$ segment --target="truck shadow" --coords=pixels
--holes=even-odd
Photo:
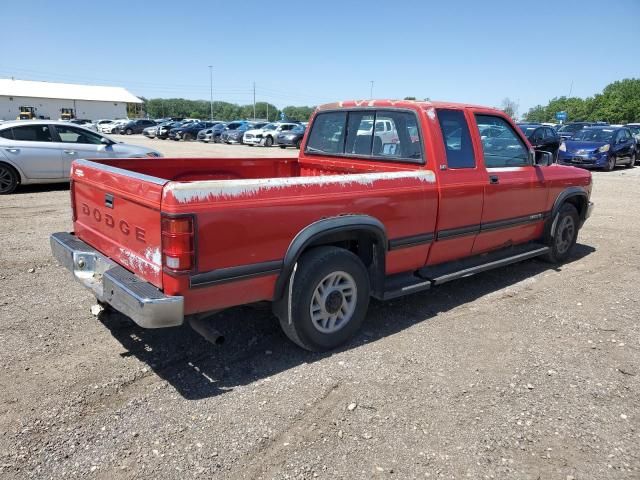
[[[102,313],[99,318],[126,350],[123,356],[134,356],[147,365],[161,378],[169,383],[184,399],[195,400],[215,396],[306,363],[318,361],[337,352],[313,353],[300,349],[286,338],[268,307],[236,307],[220,313],[211,319],[226,338],[224,346],[213,346],[188,326],[168,329],[152,330],[142,329],[125,317],[117,313]],[[349,350],[394,334],[420,322],[427,321],[439,314],[469,303],[488,294],[499,291],[546,271],[563,269],[538,260],[531,260],[442,285],[429,291],[386,302],[372,301],[367,319],[360,333],[338,351]],[[577,261],[595,251],[593,247],[577,244],[572,262]]]

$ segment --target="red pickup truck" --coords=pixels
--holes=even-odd
[[[534,151],[526,138],[503,112],[491,108],[451,103],[378,100],[341,102],[320,106],[314,114],[297,158],[192,158],[75,160],[71,170],[71,192],[74,232],[51,235],[52,254],[102,302],[131,317],[139,325],[150,328],[176,326],[224,308],[269,300],[287,336],[308,350],[332,349],[348,339],[362,325],[371,296],[384,300],[427,289],[451,280],[541,255],[558,263],[569,257],[579,230],[592,211],[590,172],[552,163],[550,153]]]

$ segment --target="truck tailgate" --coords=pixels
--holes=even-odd
[[[74,213],[74,228],[76,236],[124,267],[158,288],[162,288],[161,229],[161,215],[160,211],[163,185],[165,180],[86,160],[78,160],[73,163],[71,174],[71,190]]]

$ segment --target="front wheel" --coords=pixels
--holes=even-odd
[[[282,145],[278,146],[282,149],[286,149],[286,146]]]
[[[301,146],[301,141],[300,139],[296,141],[295,145],[296,149],[298,149],[299,150]]]
[[[191,139],[191,135],[188,133],[184,133],[183,137],[183,141],[190,141]]]
[[[557,214],[550,235],[546,243],[551,249],[543,258],[548,261],[554,263],[561,263],[565,261],[570,257],[572,249],[576,244],[579,226],[579,216],[574,204],[565,203]]]
[[[133,134],[133,130],[129,128],[130,129],[126,129],[125,134],[127,135],[131,135]]]
[[[614,170],[617,163],[617,159],[616,159],[615,155],[610,155],[604,168],[604,170],[609,172]]]
[[[16,189],[19,183],[19,177],[17,173],[13,168],[8,165],[4,164],[0,164],[0,195],[5,194],[9,194],[13,193]]]
[[[302,348],[312,351],[324,351],[333,349],[350,339],[360,327],[365,317],[369,302],[370,288],[367,270],[360,258],[348,250],[328,246],[315,248],[305,253],[300,257],[280,305],[276,307],[282,328],[287,336]]]
[[[264,145],[267,147],[271,147],[273,144],[273,138],[269,136],[267,136],[265,140]]]

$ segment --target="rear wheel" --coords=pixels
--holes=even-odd
[[[566,203],[561,207],[554,221],[553,229],[550,233],[550,237],[546,240],[550,250],[544,257],[544,259],[553,263],[560,263],[566,261],[570,256],[572,250],[576,243],[577,239],[579,224],[579,215],[574,205]]]
[[[634,152],[631,157],[630,161],[629,162],[626,166],[626,168],[632,168],[635,166],[636,160],[636,153]]]
[[[5,194],[10,194],[14,192],[19,184],[19,177],[17,172],[10,166],[6,164],[0,163],[0,195]]]
[[[183,136],[183,141],[189,141],[193,138],[191,138],[191,134],[185,132]]]
[[[276,307],[281,326],[288,337],[302,348],[313,351],[321,351],[333,349],[345,342],[355,334],[360,327],[365,317],[369,302],[370,291],[368,274],[366,268],[360,259],[349,250],[328,246],[315,248],[303,254],[297,263],[295,271],[283,298]]]
[[[282,149],[286,149],[286,146],[282,145],[278,146]]]
[[[133,130],[129,128],[127,130],[126,128],[125,134],[127,135],[131,135],[133,134]]]
[[[301,141],[302,140],[298,139],[295,144],[296,149],[298,149],[299,150],[301,146]]]
[[[265,140],[264,145],[267,147],[271,147],[273,144],[273,138],[271,136],[267,136]]]
[[[614,154],[608,157],[607,163],[604,168],[605,171],[613,171],[617,163],[617,160]]]

